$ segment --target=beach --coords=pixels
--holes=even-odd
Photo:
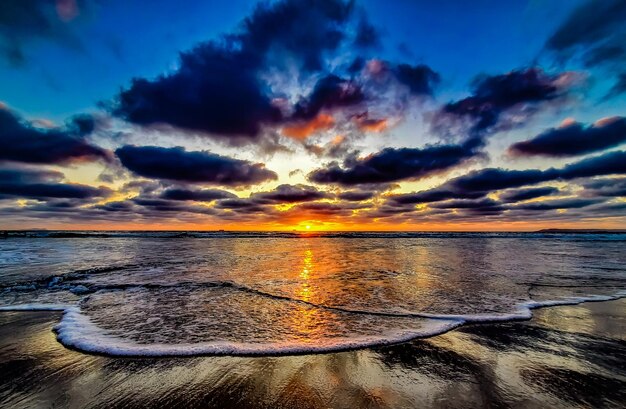
[[[626,298],[614,301],[537,309],[530,321],[467,325],[442,335],[388,346],[325,354],[253,357],[215,356],[167,358],[135,358],[92,355],[68,349],[56,341],[53,329],[62,314],[58,312],[0,312],[0,406],[10,408],[58,407],[63,408],[148,407],[273,408],[378,408],[557,407],[561,408],[590,407],[619,408],[626,400]]]

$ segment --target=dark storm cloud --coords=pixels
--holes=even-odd
[[[0,107],[0,160],[4,160],[31,163],[52,164],[59,164],[73,161],[90,160],[101,158],[107,159],[108,155],[105,150],[90,143],[85,139],[85,135],[93,131],[93,119],[86,115],[77,116],[64,127],[46,128],[37,127],[31,122],[24,120],[10,110]]]
[[[626,62],[626,51],[624,44],[626,44],[626,2],[619,0],[609,0],[597,1],[589,0],[577,8],[553,34],[546,42],[546,49],[562,60],[578,56],[586,67],[599,67],[617,76],[617,80],[614,87],[607,96],[612,97],[626,91],[626,81],[623,81],[626,72],[623,67]]]
[[[454,167],[473,157],[477,154],[472,146],[464,145],[434,145],[423,148],[388,148],[363,158],[348,157],[341,168],[335,161],[325,168],[315,170],[308,175],[309,180],[316,183],[329,184],[337,184],[347,186],[365,184],[383,183],[409,179],[419,179]]]
[[[187,151],[181,147],[167,148],[152,146],[137,146],[127,145],[117,149],[115,153],[123,165],[138,175],[150,178],[173,180],[192,183],[202,183],[232,186],[246,186],[277,179],[276,173],[265,168],[263,164],[250,162],[227,157],[204,151]]]
[[[4,168],[0,170],[0,199],[13,198],[25,198],[39,200],[45,200],[51,198],[82,199],[98,198],[107,197],[112,193],[110,189],[102,187],[95,187],[78,184],[62,183],[63,176],[60,172],[30,169],[12,168]]]
[[[451,127],[461,122],[469,125],[469,138],[480,140],[488,133],[503,127],[509,127],[513,125],[504,115],[510,111],[523,112],[523,116],[527,117],[536,112],[540,104],[556,100],[566,95],[572,80],[567,73],[550,75],[537,68],[530,68],[521,70],[515,70],[505,74],[479,77],[474,83],[471,96],[445,105],[432,116],[431,123],[434,131],[440,134],[449,135]]]
[[[543,156],[562,157],[580,155],[612,148],[626,142],[626,118],[620,117],[613,117],[604,119],[588,126],[577,122],[556,128],[551,128],[529,140],[513,144],[508,150],[513,156]]]
[[[471,172],[466,175],[449,180],[440,186],[426,191],[391,196],[388,203],[403,206],[409,204],[429,203],[452,199],[477,199],[485,196],[490,193],[498,190],[514,188],[550,181],[560,180],[565,181],[580,178],[618,174],[626,174],[626,151],[616,151],[583,160],[567,165],[560,169],[551,168],[546,170],[509,170],[497,168],[488,168]]]
[[[254,138],[259,134],[263,125],[275,124],[284,119],[281,110],[273,104],[268,87],[258,77],[269,66],[280,67],[279,61],[294,59],[299,62],[305,70],[316,71],[323,69],[322,59],[327,52],[337,49],[345,37],[344,28],[352,13],[353,3],[340,0],[284,0],[276,3],[260,3],[251,16],[244,20],[238,32],[225,37],[223,41],[203,43],[191,51],[181,54],[180,67],[176,72],[158,77],[154,80],[134,79],[130,87],[120,93],[112,109],[114,114],[130,122],[142,125],[165,124],[180,128],[209,134],[233,142],[233,137]],[[323,101],[325,88],[313,92],[306,110],[299,115],[310,115],[329,104],[346,104],[338,99],[333,102]],[[338,80],[330,76],[319,87],[337,85]]]
[[[366,98],[360,86],[351,80],[346,80],[332,74],[319,79],[310,95],[306,98],[299,101],[296,105],[291,119],[303,119],[308,120],[314,118],[320,111],[354,105],[364,102]]]
[[[237,196],[227,191],[215,189],[198,189],[176,188],[170,188],[163,191],[160,195],[161,198],[169,200],[184,201],[196,201],[209,202],[220,199],[233,198]]]
[[[558,193],[559,189],[555,187],[538,187],[536,188],[530,188],[513,190],[509,190],[499,195],[499,199],[506,203],[513,203],[537,198],[552,195]]]
[[[582,194],[583,196],[596,197],[626,197],[626,178],[611,178],[607,179],[600,179],[587,182],[583,184],[584,190]]]
[[[80,42],[68,27],[68,22],[79,15],[81,10],[85,7],[87,1],[66,2],[65,7],[59,2],[48,0],[2,0],[0,4],[0,54],[14,65],[22,65],[27,59],[24,48],[29,42],[39,39],[47,39],[74,48],[81,48]]]
[[[258,204],[269,204],[292,203],[313,201],[333,197],[329,193],[321,191],[312,186],[302,185],[292,185],[284,184],[276,187],[275,190],[267,192],[261,192],[251,195],[251,200]]]

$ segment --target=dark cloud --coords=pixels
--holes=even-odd
[[[415,96],[432,96],[435,87],[441,80],[440,75],[427,65],[421,64],[412,65],[404,63],[398,64],[383,60],[377,59],[372,59],[366,62],[357,58],[349,68],[349,72],[355,72],[363,70],[364,76],[369,87],[373,88],[376,94],[384,92],[398,84],[407,88],[410,95]]]
[[[259,204],[247,199],[226,199],[218,202],[215,206],[216,209],[229,210],[237,213],[248,214],[254,214],[261,213],[266,214],[270,213],[269,207]]]
[[[354,45],[361,52],[377,43],[379,35],[363,13],[355,13],[354,1],[334,0],[282,0],[259,4],[251,15],[242,22],[238,30],[215,41],[202,43],[190,51],[182,53],[178,69],[155,79],[137,78],[107,106],[114,115],[141,126],[167,126],[207,136],[232,145],[239,145],[253,141],[260,144],[277,128],[282,127],[283,135],[299,140],[335,125],[334,114],[358,107],[362,110],[373,104],[389,105],[381,111],[398,110],[398,97],[390,105],[383,95],[401,86],[405,95],[401,97],[431,95],[435,84],[439,82],[439,75],[426,65],[392,64],[376,60],[381,69],[374,76],[372,70],[364,70],[365,58],[357,58],[350,67],[338,66],[330,58]],[[304,86],[314,83],[313,88],[297,98],[293,94],[293,81]],[[262,146],[260,150],[276,149],[278,141]],[[345,122],[355,112],[348,112],[338,120]],[[294,65],[300,76],[293,79]],[[376,125],[386,124],[383,116]],[[360,131],[372,131],[371,126]]]
[[[308,175],[309,180],[316,183],[328,184],[333,183],[348,186],[365,184],[384,183],[410,179],[417,179],[450,169],[477,155],[474,147],[465,145],[435,145],[422,148],[388,148],[363,158],[349,157],[344,161],[343,168],[335,162],[324,168],[315,170]]]
[[[85,185],[68,183],[62,183],[63,174],[59,172],[42,170],[15,168],[4,168],[0,170],[0,199],[15,198],[25,198],[39,200],[44,200],[52,198],[77,199],[82,199],[101,198],[109,196],[112,192],[110,189],[103,187],[94,187]]]
[[[490,214],[498,214],[507,209],[496,201],[492,199],[485,198],[480,200],[462,199],[451,200],[431,205],[431,208],[442,209],[464,209],[471,213]]]
[[[431,121],[432,128],[435,132],[443,135],[458,132],[458,123],[468,126],[469,138],[482,141],[486,134],[515,125],[520,116],[526,118],[535,113],[541,104],[557,100],[566,95],[573,81],[569,73],[550,75],[537,68],[519,69],[505,74],[479,77],[474,82],[471,96],[445,105],[432,116]],[[508,112],[513,112],[517,114],[514,119],[507,117]]]
[[[299,215],[303,212],[309,217],[313,216],[322,217],[326,216],[331,217],[348,217],[352,215],[354,210],[360,210],[368,207],[368,205],[354,204],[356,203],[348,204],[342,204],[323,202],[318,202],[314,203],[307,203],[301,204],[289,210],[294,214]]]
[[[225,37],[223,41],[203,43],[191,51],[181,54],[180,68],[173,73],[161,76],[154,80],[134,79],[130,87],[120,93],[112,108],[114,114],[131,122],[142,125],[165,124],[180,128],[203,133],[234,143],[238,137],[251,138],[258,136],[263,126],[278,123],[285,118],[279,107],[273,104],[269,88],[260,78],[269,66],[279,69],[281,61],[292,60],[300,62],[305,71],[320,71],[323,67],[323,58],[326,53],[339,47],[345,36],[345,26],[352,15],[353,3],[340,0],[284,0],[274,3],[260,3],[251,16],[243,21],[238,32]],[[361,98],[357,90],[352,94],[343,88],[345,82],[331,75],[320,82],[305,105],[296,106],[296,117],[310,119],[321,109],[351,103]]]
[[[90,116],[84,115],[78,116],[73,119],[64,127],[43,128],[35,126],[33,122],[26,121],[10,110],[0,107],[0,160],[4,160],[31,163],[52,164],[60,164],[75,161],[93,160],[99,158],[108,158],[108,152],[86,141],[85,136],[93,130],[94,125],[93,120]]]
[[[622,0],[609,0],[597,1],[589,0],[573,11],[569,17],[557,29],[546,42],[546,49],[562,60],[579,57],[584,65],[591,68],[598,67],[617,76],[617,81],[607,97],[612,97],[626,91],[626,86],[624,65],[626,61],[626,51],[624,47],[626,43],[626,3]]]
[[[612,148],[626,142],[626,118],[618,117],[612,117],[603,119],[589,126],[576,122],[570,123],[557,128],[551,128],[529,140],[513,144],[509,149],[509,153],[515,156],[534,156],[539,155],[543,156],[562,157],[580,155]]]
[[[393,70],[394,75],[400,83],[406,85],[412,94],[417,95],[432,95],[434,86],[440,82],[440,75],[427,66],[422,64],[412,66],[408,64],[398,64]]]
[[[342,200],[355,202],[362,201],[370,200],[375,196],[375,192],[367,191],[362,191],[356,190],[358,191],[347,191],[339,193],[337,197]]]
[[[144,177],[179,181],[193,183],[201,183],[231,186],[246,186],[277,179],[276,173],[265,168],[263,164],[250,162],[227,157],[204,151],[192,151],[188,152],[182,147],[167,148],[152,146],[137,147],[139,146],[126,145],[117,149],[115,153],[123,165],[135,173]]]
[[[134,124],[144,125],[165,124],[188,130],[207,133],[217,137],[255,137],[260,131],[262,124],[275,123],[281,119],[281,111],[274,106],[257,77],[257,71],[260,63],[257,56],[223,45],[206,43],[189,52],[181,54],[180,69],[174,73],[161,76],[154,80],[134,79],[130,87],[120,93],[112,113]]]
[[[275,190],[268,192],[261,192],[251,195],[251,200],[258,204],[269,204],[292,203],[313,201],[333,197],[329,193],[321,191],[312,186],[302,185],[293,185],[283,184],[275,188]]]
[[[616,151],[604,154],[579,161],[566,166],[560,170],[549,170],[545,173],[556,179],[569,180],[577,178],[611,175],[614,174],[626,174],[626,151]]]
[[[71,30],[69,22],[84,13],[88,2],[79,0],[68,2],[45,0],[3,0],[0,4],[0,54],[13,65],[19,66],[26,62],[27,58],[24,48],[27,44],[35,40],[47,39],[74,49],[80,49],[81,44],[78,38]]]
[[[541,211],[564,209],[576,209],[585,207],[600,203],[603,200],[591,199],[580,199],[574,198],[572,199],[561,199],[546,201],[526,203],[527,204],[520,204],[513,207],[514,209]]]
[[[565,181],[580,178],[618,174],[626,174],[626,151],[616,151],[583,160],[567,165],[560,169],[551,168],[546,170],[508,170],[497,168],[488,168],[471,172],[466,175],[449,180],[440,186],[426,191],[391,196],[388,203],[402,206],[410,204],[429,203],[452,199],[477,199],[483,197],[492,192],[499,190],[514,188],[550,181],[560,180]]]
[[[356,30],[356,34],[354,40],[354,45],[361,48],[366,48],[375,47],[380,45],[380,34],[378,30],[372,25],[364,14],[363,14],[359,20]]]
[[[584,190],[582,193],[583,196],[596,197],[626,197],[626,178],[611,178],[607,179],[600,179],[587,182],[583,184]]]
[[[128,201],[118,201],[114,202],[110,202],[103,204],[94,206],[95,209],[102,210],[108,212],[128,212],[132,211],[134,207],[132,202]]]
[[[568,50],[583,45],[592,45],[613,35],[616,28],[621,29],[626,16],[626,6],[622,0],[603,0],[602,2],[588,1],[573,11],[566,20],[547,41],[546,45],[549,49],[558,50]]]
[[[234,198],[237,196],[227,191],[215,189],[198,189],[176,188],[170,188],[163,191],[159,196],[163,199],[181,201],[192,201],[211,202],[219,199]]]
[[[319,80],[308,97],[299,101],[296,105],[291,120],[309,120],[314,118],[323,110],[332,110],[330,109],[355,105],[364,102],[366,98],[360,86],[353,81],[343,79],[335,75],[330,74]]]
[[[305,69],[314,71],[323,69],[323,59],[325,54],[338,48],[346,36],[345,27],[351,17],[354,10],[353,1],[333,0],[285,0],[272,3],[262,2],[257,5],[252,15],[243,21],[240,32],[233,35],[238,41],[242,50],[256,55],[263,64],[267,57],[271,57],[271,53],[284,54],[297,59]]]
[[[506,203],[513,203],[537,198],[546,196],[553,195],[559,192],[559,189],[555,187],[539,187],[535,188],[531,188],[512,190],[508,190],[499,195],[500,200]]]

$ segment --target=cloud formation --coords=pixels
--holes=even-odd
[[[353,3],[340,0],[311,1],[284,0],[272,4],[260,3],[251,15],[243,20],[238,31],[226,36],[220,41],[206,42],[186,53],[182,53],[178,70],[152,80],[134,79],[130,87],[120,93],[112,108],[113,114],[135,124],[144,125],[164,124],[191,131],[196,131],[232,143],[240,138],[255,139],[265,125],[277,124],[286,119],[279,105],[275,104],[268,84],[261,78],[269,65],[279,69],[286,60],[296,61],[305,72],[321,72],[326,53],[337,49],[347,36],[346,27],[353,13]],[[346,89],[346,82],[333,75],[329,75],[320,80],[307,101],[297,104],[294,119],[313,119],[322,108],[348,104],[362,98],[356,87],[353,93]]]
[[[417,179],[450,169],[477,155],[474,145],[434,145],[423,148],[387,148],[363,158],[349,157],[345,160],[342,168],[335,161],[325,168],[315,170],[308,175],[310,181],[322,184],[337,184],[345,186],[384,183],[410,179]]]
[[[0,199],[15,198],[25,198],[37,200],[46,200],[52,198],[75,199],[82,199],[103,198],[111,195],[112,191],[108,188],[61,182],[64,176],[61,172],[24,168],[0,168]]]
[[[509,153],[514,156],[538,156],[563,157],[581,155],[604,150],[626,143],[626,118],[620,117],[611,117],[602,119],[593,124],[586,126],[580,122],[569,121],[557,128],[551,128],[529,140],[513,144],[509,149]]]
[[[93,130],[94,125],[92,117],[84,115],[75,117],[64,127],[53,127],[47,128],[37,127],[33,122],[22,119],[15,113],[6,108],[0,107],[0,152],[0,160],[45,164],[60,164],[78,161],[84,161],[98,159],[107,159],[109,155],[105,150],[89,142],[84,137]]]
[[[277,180],[277,175],[273,171],[266,169],[264,164],[235,159],[204,151],[186,151],[183,147],[166,148],[154,146],[146,146],[140,147],[131,145],[127,145],[117,149],[115,153],[124,166],[136,174],[144,177],[192,183],[200,183],[229,186],[247,186],[271,180]]]
[[[441,135],[448,136],[452,133],[463,131],[467,132],[466,138],[475,140],[480,144],[486,135],[497,130],[509,128],[516,125],[519,121],[527,119],[535,113],[542,104],[562,100],[568,93],[576,79],[571,73],[549,74],[538,68],[534,67],[493,76],[483,76],[476,79],[470,96],[463,99],[445,104],[441,109],[434,113],[431,119],[432,130]],[[506,115],[513,112],[517,115]]]
[[[512,190],[508,190],[499,195],[499,200],[506,203],[514,203],[538,198],[556,194],[559,192],[559,189],[554,187],[538,187],[536,188],[531,188]]]
[[[616,80],[607,97],[613,97],[626,91],[626,72],[623,67],[626,62],[626,26],[624,22],[626,18],[626,2],[619,0],[610,0],[598,1],[588,0],[573,11],[563,24],[559,26],[546,42],[545,48],[562,61],[578,57],[587,68],[599,68],[615,76]]]
[[[184,201],[190,201],[211,202],[219,199],[234,198],[237,196],[227,191],[216,189],[201,189],[179,188],[169,188],[160,193],[160,198],[169,200]]]
[[[404,205],[436,202],[451,199],[478,199],[498,190],[514,188],[556,180],[565,181],[580,178],[602,176],[617,174],[626,174],[626,151],[615,151],[569,164],[560,169],[550,168],[546,170],[508,170],[497,168],[488,168],[471,172],[466,175],[451,179],[438,187],[420,192],[390,196],[389,202],[393,204]]]

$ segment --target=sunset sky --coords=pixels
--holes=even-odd
[[[0,4],[0,229],[21,229],[368,230],[530,230],[553,227],[626,229],[626,2],[618,0],[490,1],[333,0],[231,1],[9,0]]]

